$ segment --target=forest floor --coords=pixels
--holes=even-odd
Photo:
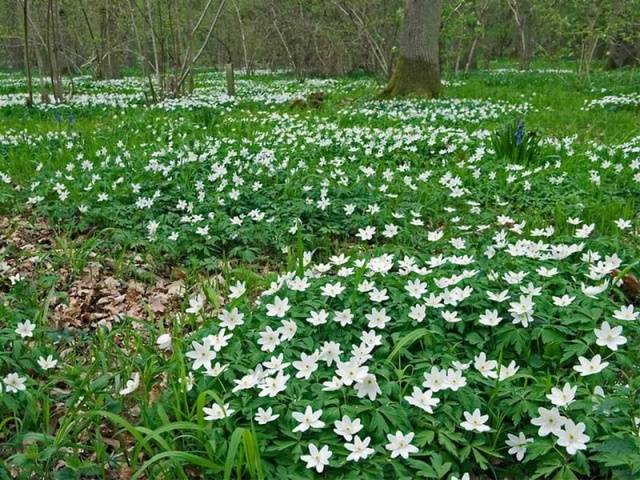
[[[74,79],[75,93],[66,104],[24,106],[25,79],[14,74],[0,74],[0,478],[110,479],[159,478],[451,478],[638,478],[640,470],[640,326],[636,309],[640,298],[640,93],[640,71],[594,72],[587,77],[561,67],[524,71],[502,68],[446,78],[440,100],[377,100],[380,83],[369,77],[300,80],[268,72],[238,77],[236,97],[227,97],[220,73],[198,73],[194,94],[147,105],[144,78],[96,82],[85,76]]]

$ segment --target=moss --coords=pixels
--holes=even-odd
[[[410,59],[403,57],[399,57],[396,67],[388,85],[381,94],[382,97],[390,97],[401,96],[410,94],[427,98],[435,98],[440,94],[441,86],[438,70],[432,63],[419,59]]]

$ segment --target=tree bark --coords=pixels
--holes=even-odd
[[[532,57],[532,33],[531,24],[532,20],[533,6],[530,0],[508,0],[507,2],[514,16],[514,20],[516,24],[519,39],[517,49],[520,56],[519,68],[522,70],[528,70]]]
[[[434,98],[438,96],[441,89],[439,55],[439,34],[441,21],[442,5],[442,0],[405,0],[404,18],[400,33],[399,56],[394,72],[386,89],[382,92],[382,96],[395,96],[413,94],[428,98]]]
[[[61,102],[63,99],[63,87],[61,78],[57,53],[58,53],[57,35],[56,30],[57,25],[56,18],[58,11],[55,7],[53,0],[49,0],[47,4],[47,10],[46,23],[47,27],[46,32],[46,43],[51,83],[52,85],[52,89],[56,102]]]
[[[477,35],[474,39],[470,49],[465,67],[465,73],[468,73],[472,66],[474,62],[474,59],[475,53],[479,39]]]
[[[250,67],[248,57],[248,52],[246,39],[244,27],[240,10],[235,0],[232,0],[232,3],[235,10],[238,22],[240,34],[243,53],[245,72],[246,75],[250,75]]]
[[[28,25],[28,0],[23,0],[23,26],[24,48],[24,60],[27,77],[28,94],[27,99],[27,106],[31,107],[33,104],[33,87],[31,70],[29,48]]]

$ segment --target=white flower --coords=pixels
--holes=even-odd
[[[449,323],[457,323],[461,321],[462,319],[458,317],[458,312],[454,310],[455,311],[442,311],[441,314],[444,320]]]
[[[312,428],[323,428],[325,424],[320,418],[323,412],[321,409],[314,412],[310,406],[307,406],[304,413],[300,412],[293,412],[292,416],[299,424],[293,430],[293,432],[304,432]]]
[[[333,376],[331,380],[323,382],[323,391],[336,391],[340,390],[343,386],[344,385],[342,380],[338,377],[337,376]]]
[[[588,238],[594,229],[595,228],[595,224],[591,224],[589,225],[585,225],[576,230],[575,237],[578,238],[585,239],[583,238]]]
[[[44,370],[48,370],[56,367],[58,361],[54,359],[52,355],[48,355],[47,358],[40,356],[37,361],[40,367]]]
[[[17,327],[14,332],[22,338],[33,337],[33,332],[37,326],[29,321],[31,320],[26,320],[26,321],[18,323]]]
[[[352,361],[344,362],[337,361],[336,375],[342,380],[343,384],[349,386],[354,383],[362,382],[368,374],[368,367],[357,364]]]
[[[164,333],[159,336],[156,340],[156,345],[159,350],[168,350],[171,348],[172,342],[172,338],[170,334],[168,333]]]
[[[399,232],[399,227],[393,224],[386,224],[385,227],[384,231],[381,233],[387,238],[392,238],[398,234]]]
[[[234,307],[230,312],[224,308],[218,316],[220,323],[221,327],[227,328],[228,330],[233,331],[237,327],[244,324],[244,314]]]
[[[479,409],[475,409],[472,414],[467,411],[463,412],[464,418],[465,416],[465,421],[461,422],[460,425],[462,427],[466,430],[471,431],[484,432],[492,430],[486,423],[490,417],[487,415],[482,415]]]
[[[501,366],[499,373],[499,381],[503,381],[515,375],[519,369],[519,366],[514,362],[516,361],[511,361],[508,366]]]
[[[602,362],[601,354],[597,354],[590,360],[582,356],[579,357],[580,364],[573,367],[574,370],[578,372],[582,376],[586,376],[598,373],[605,369],[609,364],[608,362]]]
[[[193,370],[197,370],[201,367],[209,368],[212,360],[214,360],[216,356],[216,352],[211,349],[211,342],[209,337],[206,337],[201,344],[195,341],[192,342],[192,346],[193,350],[187,352],[185,355],[195,361],[192,367]]]
[[[533,297],[530,295],[525,296],[521,295],[518,302],[511,302],[509,311],[512,315],[512,324],[522,324],[522,326],[526,328],[533,319],[534,308]]]
[[[450,368],[447,371],[446,385],[451,391],[456,391],[463,387],[467,385],[466,379],[463,375],[462,370],[457,368]],[[455,367],[456,362],[453,362],[454,366]]]
[[[364,241],[371,240],[375,234],[376,230],[376,228],[372,226],[367,226],[367,227],[363,229],[359,229],[357,235],[356,233],[356,237],[357,237]]]
[[[630,228],[632,225],[631,221],[621,218],[619,219],[614,221],[617,227],[623,230]]]
[[[406,460],[410,454],[419,452],[418,448],[411,444],[411,442],[415,436],[414,432],[410,432],[405,435],[401,431],[397,431],[396,434],[387,434],[387,438],[389,443],[384,447],[391,452],[391,459],[400,456]]]
[[[493,327],[498,325],[502,320],[502,319],[498,314],[497,310],[492,310],[486,309],[484,313],[480,315],[479,319],[479,323],[483,325],[489,326]]]
[[[307,463],[306,466],[308,468],[315,468],[318,473],[322,473],[325,466],[329,465],[329,459],[332,455],[332,451],[326,445],[319,449],[313,444],[309,444],[308,448],[310,453],[307,455],[303,455],[299,458]]]
[[[501,303],[509,299],[510,297],[508,289],[495,294],[489,291],[486,292],[489,299],[497,303]]]
[[[409,295],[414,298],[419,299],[426,293],[427,289],[427,284],[422,282],[418,279],[413,281],[409,280],[405,288]]]
[[[354,435],[358,433],[364,427],[361,423],[360,419],[351,420],[347,415],[343,415],[342,419],[334,421],[334,432],[338,435],[343,437],[346,441],[351,441]]]
[[[278,414],[273,414],[273,411],[271,407],[268,407],[266,410],[259,408],[254,418],[256,422],[261,425],[264,425],[272,421],[276,420],[279,416]]]
[[[319,355],[319,359],[324,361],[329,367],[335,362],[339,361],[339,357],[342,352],[341,349],[340,344],[332,341],[324,342]]]
[[[199,313],[204,306],[205,300],[205,296],[200,293],[189,299],[189,308],[186,309],[186,313],[195,314]]]
[[[375,452],[373,448],[369,448],[371,437],[366,437],[362,440],[356,435],[353,439],[353,443],[345,443],[344,447],[351,452],[347,457],[347,461],[358,461],[362,459],[366,459]]]
[[[212,377],[216,377],[218,376],[228,368],[228,364],[222,365],[218,362],[216,362],[216,364],[212,367],[206,368],[206,375]]]
[[[276,296],[273,304],[267,304],[267,316],[274,316],[279,318],[283,318],[289,310],[290,308],[289,302],[288,298],[282,299],[278,296]]]
[[[474,368],[480,372],[485,378],[497,378],[498,376],[496,371],[498,364],[495,360],[487,360],[485,352],[482,352],[475,357],[474,358]]]
[[[300,359],[301,360],[292,362],[293,367],[297,370],[296,377],[297,378],[309,379],[311,375],[318,369],[318,365],[319,353],[314,351],[310,356],[303,352],[302,351]]]
[[[136,390],[139,386],[140,380],[140,375],[138,372],[134,372],[131,378],[126,383],[125,388],[121,389],[119,392],[120,395],[123,396],[130,394]]]
[[[588,286],[581,282],[581,290],[587,297],[591,298],[596,299],[598,295],[606,290],[608,286],[608,280],[605,280],[602,284],[593,286]]]
[[[427,234],[427,239],[432,242],[438,241],[439,240],[443,237],[444,233],[444,231],[440,229],[433,231],[428,231]]]
[[[387,294],[387,289],[383,289],[379,290],[375,288],[373,288],[368,294],[371,301],[378,303],[384,302],[385,301],[389,299],[389,297]]]
[[[206,339],[214,350],[216,352],[220,352],[224,347],[228,345],[228,340],[232,338],[233,334],[231,333],[227,335],[225,328],[221,328],[216,334],[208,335]]]
[[[328,283],[321,288],[322,295],[332,298],[339,296],[345,289],[344,285],[343,287],[340,281],[334,284]]]
[[[627,306],[622,306],[618,310],[614,312],[614,318],[624,321],[629,321],[636,320],[640,314],[640,312],[634,312],[634,305],[629,305]]]
[[[360,381],[355,383],[354,387],[359,398],[368,397],[372,401],[376,399],[377,395],[382,393],[377,382],[376,377],[372,374],[368,374]]]
[[[422,386],[434,392],[447,389],[448,387],[448,378],[447,373],[443,368],[442,370],[435,366],[433,366],[430,372],[424,372],[424,380]]]
[[[513,435],[509,433],[507,434],[508,438],[505,443],[510,447],[508,453],[516,456],[517,461],[522,461],[526,453],[526,449],[528,444],[534,442],[533,438],[527,438],[522,431],[518,436]]]
[[[26,390],[25,381],[26,383],[26,377],[20,377],[17,373],[13,372],[15,373],[10,373],[6,376],[5,376],[3,380],[7,393],[15,393]]]
[[[237,281],[235,285],[231,286],[230,287],[229,298],[232,299],[238,298],[243,295],[246,291],[246,286],[244,282]]]
[[[539,427],[538,435],[544,437],[552,433],[557,435],[566,421],[567,419],[560,414],[558,408],[546,409],[539,406],[538,411],[539,417],[533,418],[531,421],[532,424]]]
[[[257,342],[261,347],[262,351],[271,352],[275,350],[275,349],[281,342],[279,331],[275,331],[269,326],[267,326],[264,331],[260,332],[259,335],[260,337]]]
[[[570,296],[565,294],[561,297],[559,297],[553,296],[552,298],[554,305],[561,307],[565,307],[570,305],[575,299],[577,297],[573,296]]]
[[[469,473],[465,473],[460,477],[458,477],[454,475],[451,476],[450,480],[470,480],[470,476]]]
[[[315,311],[310,311],[310,317],[307,318],[307,322],[314,326],[318,326],[327,323],[329,315],[324,309],[317,312]]]
[[[279,341],[281,342],[291,340],[295,335],[297,331],[297,323],[293,320],[283,320],[280,327],[278,328],[276,332],[279,336]]]
[[[564,407],[570,405],[574,400],[577,389],[577,385],[572,387],[569,383],[565,383],[565,384],[561,391],[559,388],[553,387],[550,394],[547,394],[546,397],[551,401],[553,405],[560,407]]]
[[[277,375],[264,378],[260,386],[260,391],[259,396],[262,397],[268,396],[269,397],[274,397],[278,394],[286,389],[288,381],[290,377],[289,375],[285,375],[282,371],[278,371]]]
[[[422,304],[416,304],[418,305],[414,305],[410,308],[409,317],[419,323],[423,321],[425,319],[426,315],[426,306]]]
[[[334,312],[334,321],[335,321],[341,325],[341,327],[344,327],[351,324],[353,319],[353,315],[350,310],[351,309],[346,309],[342,311],[338,311]]]
[[[377,328],[384,329],[388,321],[392,319],[386,313],[386,308],[379,309],[373,308],[371,313],[365,315],[365,317],[368,321],[368,328]]]
[[[596,344],[600,346],[605,346],[611,350],[617,351],[618,346],[625,344],[627,341],[626,337],[622,336],[623,326],[618,326],[612,328],[609,323],[605,321],[602,324],[600,328],[594,329],[597,339]]]
[[[428,413],[433,413],[433,408],[439,404],[440,400],[437,398],[433,397],[433,393],[431,390],[421,391],[418,387],[414,386],[413,391],[411,396],[405,396],[404,398],[409,404],[420,408]]]
[[[586,426],[582,422],[575,424],[572,420],[568,419],[564,424],[562,429],[557,433],[558,441],[557,440],[558,445],[566,448],[567,452],[571,455],[575,455],[578,450],[586,450],[586,444],[591,438],[584,433]]]
[[[223,406],[223,407],[217,403],[213,403],[211,407],[203,407],[203,412],[207,415],[203,418],[208,421],[213,421],[223,419],[232,415],[236,411],[229,407],[228,403]]]

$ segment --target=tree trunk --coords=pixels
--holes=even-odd
[[[52,85],[52,89],[56,102],[61,102],[63,99],[63,87],[59,67],[59,63],[57,54],[58,50],[56,27],[57,25],[56,18],[58,11],[55,7],[53,0],[49,0],[47,6],[47,15],[46,20],[47,30],[46,43],[51,83]]]
[[[608,60],[607,58],[607,70],[611,70],[621,68],[627,66],[634,66],[640,63],[640,48],[630,42],[620,38],[615,38],[610,41]]]
[[[225,74],[227,91],[227,95],[231,96],[235,96],[235,79],[234,74],[233,63],[227,63],[225,66]]]
[[[156,32],[154,27],[154,23],[153,16],[151,10],[151,6],[149,0],[145,0],[144,3],[151,36],[152,49],[154,60],[154,68],[156,76],[156,81],[159,89],[162,90],[162,74],[161,70],[157,44],[156,39]]]
[[[23,5],[23,26],[24,48],[24,60],[27,77],[28,94],[27,99],[27,106],[31,107],[33,104],[33,87],[31,70],[29,49],[28,26],[28,0],[24,0]]]
[[[235,0],[232,0],[232,3],[235,10],[239,26],[242,47],[243,51],[243,55],[245,71],[245,75],[250,75],[250,67],[248,57],[248,53],[245,32],[241,14],[238,6]]]
[[[517,50],[520,57],[519,67],[522,71],[528,69],[532,58],[533,49],[532,32],[533,3],[529,0],[508,0],[508,4],[514,16],[514,20],[516,24],[518,38],[517,45]]]
[[[467,60],[465,67],[465,73],[468,73],[469,71],[472,67],[474,63],[474,59],[475,53],[479,39],[476,35],[473,42],[468,55]]]
[[[388,85],[382,93],[383,96],[394,96],[412,94],[429,98],[437,97],[441,90],[439,56],[439,35],[441,19],[442,0],[405,0],[404,18],[400,33],[399,56],[394,72]]]

